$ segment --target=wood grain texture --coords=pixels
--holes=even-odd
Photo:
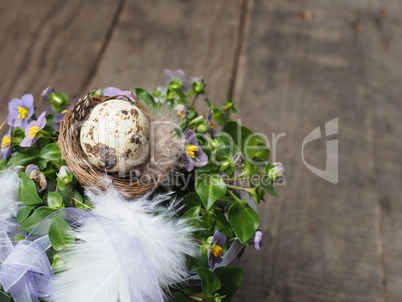
[[[210,100],[222,104],[227,97],[236,50],[236,44],[241,16],[242,0],[235,0],[230,2],[209,0],[203,1],[190,0],[186,1],[171,0],[167,1],[154,0],[150,1],[127,1],[105,54],[94,78],[91,82],[92,87],[114,86],[125,89],[140,87],[153,91],[157,86],[165,85],[164,69],[183,69],[188,76],[203,76],[208,84],[208,96]],[[199,106],[205,110],[202,99]]]
[[[0,88],[2,95],[0,102],[0,121],[5,120],[7,113],[7,103],[11,98],[20,97],[26,93],[32,93],[36,100],[36,105],[40,104],[40,94],[44,88],[51,85],[60,92],[64,92],[73,97],[79,96],[88,89],[88,82],[100,52],[119,7],[119,2],[103,0],[99,1],[80,0],[58,1],[43,1],[4,0],[0,2]]]
[[[151,90],[164,83],[163,68],[182,69],[190,76],[202,75],[208,83],[209,98],[219,104],[232,95],[239,103],[239,115],[244,125],[266,134],[272,143],[272,135],[287,134],[277,141],[274,160],[282,161],[287,169],[287,187],[278,188],[281,199],[271,198],[259,207],[265,244],[261,253],[249,248],[240,264],[246,266],[246,275],[234,301],[308,302],[323,301],[350,301],[357,302],[402,301],[402,143],[401,83],[402,75],[402,3],[398,0],[346,0],[330,1],[308,0],[231,0],[224,1],[168,0],[122,0],[118,1],[94,0],[45,1],[1,0],[0,5],[0,79],[0,121],[6,118],[8,100],[32,92],[38,105],[40,92],[49,84],[75,98],[91,88],[109,86],[124,88],[143,87]],[[339,134],[306,144],[304,151],[306,162],[325,170],[326,141],[339,139],[339,184],[331,184],[312,173],[302,161],[302,141],[317,126],[325,136],[324,123],[339,117]],[[206,109],[200,101],[197,108]]]
[[[239,113],[245,125],[251,125],[254,130],[266,133],[287,133],[277,144],[277,160],[282,161],[287,169],[287,188],[280,188],[281,199],[272,199],[259,207],[263,218],[261,227],[265,234],[265,245],[262,252],[248,251],[242,263],[246,268],[245,279],[236,301],[387,301],[389,296],[400,302],[401,266],[391,267],[400,262],[401,248],[395,248],[401,241],[390,221],[382,218],[384,204],[398,207],[400,194],[396,189],[401,177],[391,180],[392,186],[382,178],[393,164],[400,175],[400,157],[395,156],[400,150],[391,151],[392,134],[387,131],[388,115],[393,117],[391,129],[400,134],[400,118],[397,120],[400,92],[396,79],[401,79],[400,59],[400,22],[397,17],[400,4],[390,1],[390,14],[395,16],[383,21],[390,30],[376,30],[379,14],[375,4],[364,1],[339,1],[333,2],[311,1],[252,1],[253,6],[248,22],[249,29],[245,37],[234,98],[241,100]],[[306,145],[304,149],[306,161],[320,169],[325,169],[326,141],[339,138],[339,165],[340,181],[335,185],[319,178],[306,167],[302,159],[302,141],[308,134],[319,126],[325,137],[324,123],[339,117],[339,135],[317,140]],[[377,186],[380,182],[383,187],[382,207],[379,206]],[[400,212],[396,211],[393,222],[396,226]],[[384,128],[378,133],[376,126]],[[389,180],[397,173],[390,173]]]

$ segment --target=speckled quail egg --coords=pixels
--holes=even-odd
[[[144,113],[133,103],[125,100],[114,99],[96,105],[84,122],[81,128],[80,137],[81,148],[86,155],[90,163],[100,169],[109,172],[126,172],[141,164],[146,160],[149,150],[150,123]]]

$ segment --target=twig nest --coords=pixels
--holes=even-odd
[[[121,99],[113,99],[96,105],[86,119],[81,127],[80,136],[81,147],[87,158],[90,163],[100,169],[111,173],[116,172],[123,173],[141,165],[146,161],[149,152],[150,130],[150,124],[144,113],[133,102]]]
[[[107,163],[106,156],[101,160],[99,165],[91,162],[84,143],[84,148],[82,148],[81,139],[81,131],[90,133],[90,129],[84,130],[83,126],[87,121],[93,110],[104,103],[113,100],[121,100],[128,103],[129,107],[143,113],[150,123],[156,119],[139,100],[133,94],[129,96],[118,96],[110,97],[93,95],[93,96],[87,95],[75,103],[67,112],[60,125],[59,144],[60,150],[71,171],[82,185],[93,190],[105,190],[111,185],[128,198],[136,198],[142,196],[158,187],[160,181],[157,176],[153,171],[165,167],[150,157],[141,165],[136,167],[124,174],[119,172],[113,173],[105,170],[106,166],[110,166],[110,155],[108,158],[109,163]],[[166,144],[165,140],[173,142],[175,139],[165,133],[157,136],[166,139],[156,139],[157,145],[160,149],[160,144]],[[162,171],[164,175],[169,173],[173,166],[169,166]],[[128,150],[123,148],[119,148],[118,154],[124,154]],[[149,175],[146,181],[138,177],[138,175]],[[143,134],[147,133],[148,126],[143,127]],[[161,125],[160,129],[164,130],[167,126]],[[145,147],[141,152],[148,152]],[[132,104],[140,110],[129,106]],[[117,130],[120,130],[115,119]],[[130,144],[130,149],[134,146]],[[178,152],[178,149],[172,152]]]

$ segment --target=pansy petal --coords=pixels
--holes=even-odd
[[[33,145],[36,140],[35,137],[34,139],[31,139],[25,138],[21,141],[20,146],[23,147],[31,147]],[[35,141],[33,140],[35,139]]]
[[[37,121],[31,121],[25,128],[25,136],[28,137],[30,136],[30,133],[28,132],[30,132],[32,127],[38,127],[38,125]]]
[[[199,152],[195,152],[195,156],[197,160],[192,159],[192,162],[195,167],[202,167],[208,164],[208,157],[205,152],[201,151],[197,151]]]
[[[15,114],[10,112],[7,116],[7,124],[10,126],[14,126],[15,122]]]
[[[105,96],[115,96],[121,94],[122,91],[118,88],[114,87],[106,87],[105,89],[104,87],[103,94]]]
[[[39,126],[39,130],[43,129],[46,125],[46,112],[43,112],[38,118],[37,123],[38,128]]]
[[[9,102],[8,107],[10,113],[13,112],[17,112],[18,114],[18,107],[22,105],[22,103],[20,99],[16,98],[13,99]]]
[[[26,95],[22,96],[21,100],[23,107],[24,107],[30,110],[31,112],[31,108],[33,111],[33,107],[34,99],[32,94],[24,94]]]
[[[28,124],[28,120],[26,119],[18,119],[14,124],[15,127],[19,127],[24,130],[24,128],[25,130]]]

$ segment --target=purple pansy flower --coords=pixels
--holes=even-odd
[[[216,137],[219,131],[216,129],[215,128],[215,124],[212,120],[212,108],[210,108],[207,115],[207,128],[209,132],[210,132],[213,137]]]
[[[55,92],[55,90],[52,86],[48,86],[50,87],[45,88],[41,94],[42,102],[43,103],[45,104],[49,102],[50,96],[51,94]]]
[[[185,151],[182,155],[182,160],[184,164],[187,171],[188,172],[192,171],[195,167],[200,167],[205,166],[208,162],[208,157],[202,149],[200,145],[196,139],[196,134],[194,130],[190,130],[186,133],[185,138],[186,142]]]
[[[1,145],[1,158],[5,160],[10,156],[12,147],[12,138],[13,126],[11,126],[7,134],[2,138]],[[14,124],[14,120],[13,121],[12,119],[11,124]]]
[[[213,270],[215,266],[217,263],[221,263],[223,261],[222,252],[222,248],[225,243],[226,239],[225,235],[220,233],[217,231],[215,231],[212,241],[208,249],[207,256],[208,254],[208,262],[211,270]]]
[[[168,69],[165,69],[164,71],[166,78],[166,85],[168,85],[171,81],[175,79],[179,79],[181,81],[182,85],[182,91],[185,93],[189,92],[190,88],[190,86],[185,75],[184,71],[180,69],[172,71]]]
[[[182,118],[187,117],[188,113],[189,113],[186,106],[184,104],[180,104],[176,106],[174,107],[176,108],[174,108],[179,116]]]
[[[46,112],[43,112],[39,117],[37,121],[33,121],[29,123],[25,129],[25,137],[20,144],[21,147],[30,147],[36,142],[39,131],[43,129],[46,125]]]
[[[254,246],[254,248],[258,251],[260,251],[263,244],[263,233],[259,230],[258,229],[255,233],[253,242]]]
[[[25,94],[21,99],[15,98],[10,101],[8,106],[9,108],[9,113],[7,117],[7,121],[8,125],[16,127],[20,127],[21,129],[25,129],[27,125],[29,120],[34,112],[34,104],[33,106],[34,100],[32,94]],[[14,119],[14,125],[11,123]]]
[[[69,107],[56,116],[53,120],[55,123],[56,124],[52,124],[52,128],[55,129],[59,128],[60,127],[60,123],[65,116],[68,110],[74,106],[80,99],[78,98],[76,99],[74,99],[69,106]]]

